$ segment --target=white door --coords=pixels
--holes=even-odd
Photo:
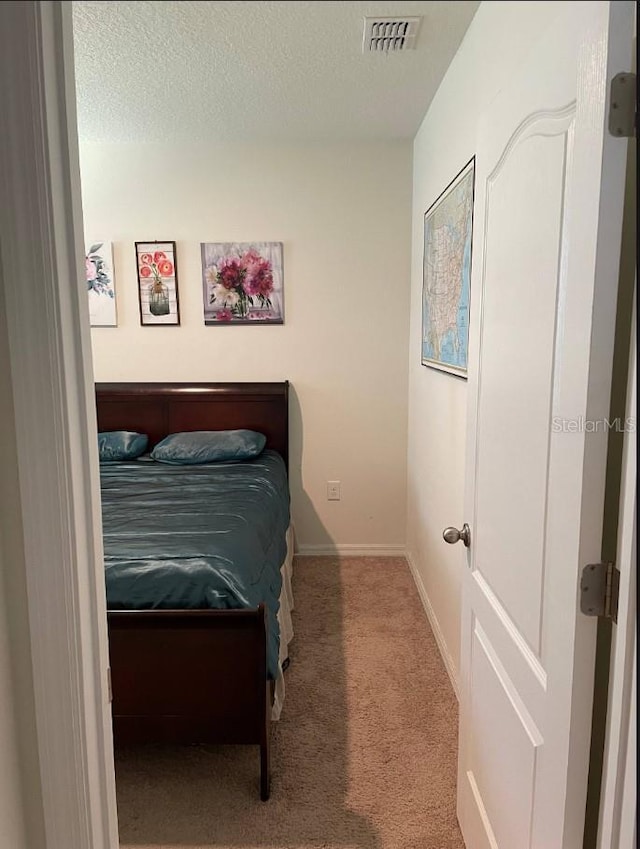
[[[596,621],[579,613],[579,577],[581,566],[600,559],[610,385],[623,198],[626,143],[607,132],[608,79],[631,66],[633,3],[574,2],[550,14],[550,27],[483,115],[478,134],[472,270],[466,511],[471,537],[463,580],[458,815],[468,849],[581,849],[590,738]]]

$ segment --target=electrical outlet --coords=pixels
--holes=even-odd
[[[327,481],[327,500],[332,500],[339,501],[341,498],[341,481]]]

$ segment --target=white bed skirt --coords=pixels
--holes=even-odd
[[[272,709],[272,720],[279,720],[285,696],[285,682],[281,664],[288,658],[288,648],[293,636],[293,627],[291,614],[294,608],[294,603],[292,589],[292,581],[294,546],[294,535],[293,528],[291,524],[286,533],[287,555],[281,568],[282,586],[279,602],[279,610],[277,616],[280,635],[279,658],[279,670],[275,684],[274,701]]]

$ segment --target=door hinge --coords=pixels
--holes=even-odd
[[[582,613],[586,615],[604,617],[617,622],[620,573],[613,562],[601,562],[586,565],[582,571],[580,586],[580,605]]]
[[[112,684],[111,671],[110,666],[107,669],[107,679],[108,697],[110,704],[113,700]]]
[[[616,137],[625,138],[635,137],[637,129],[636,94],[637,76],[632,73],[619,73],[611,80],[609,115],[608,125],[610,133]]]

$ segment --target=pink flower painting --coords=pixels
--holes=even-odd
[[[176,325],[180,324],[179,313],[176,262],[175,257],[176,249],[175,242],[136,242],[136,250],[138,273],[138,283],[141,325]]]
[[[282,324],[284,319],[282,256],[282,243],[265,242],[261,243],[205,243],[201,245],[204,312],[206,324]]]

